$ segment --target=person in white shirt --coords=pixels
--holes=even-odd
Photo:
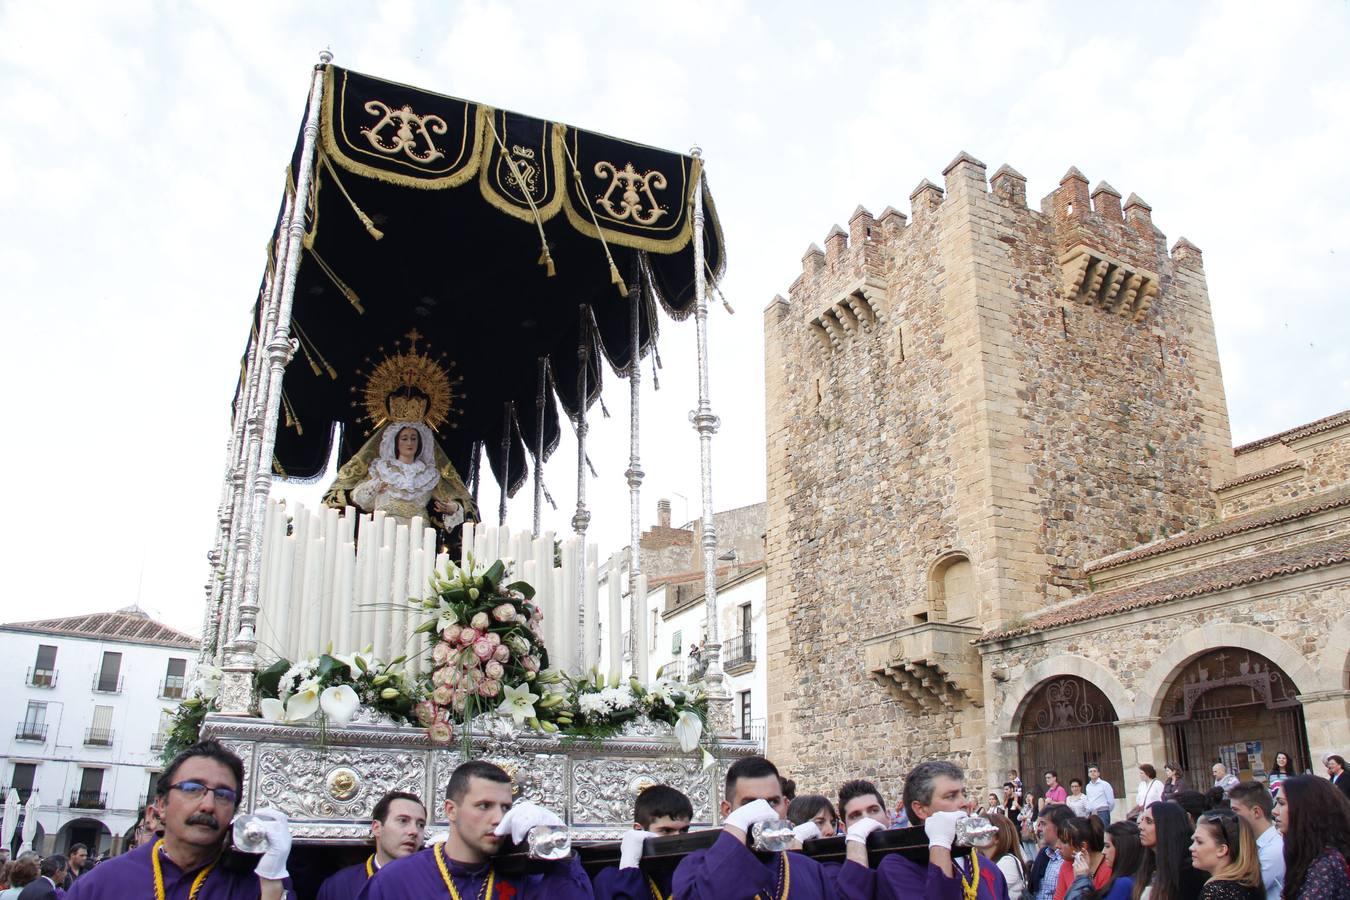
[[[1241,782],[1236,775],[1229,774],[1224,763],[1216,763],[1212,768],[1212,772],[1214,779],[1214,783],[1213,787],[1222,788],[1226,798],[1230,789]]]
[[[1149,763],[1143,763],[1138,766],[1139,778],[1139,786],[1136,793],[1136,805],[1127,813],[1127,819],[1136,820],[1151,803],[1162,801],[1163,783],[1157,779],[1155,767]]]
[[[1114,792],[1110,783],[1101,778],[1100,768],[1096,765],[1091,765],[1087,771],[1089,779],[1085,789],[1090,814],[1097,816],[1102,822],[1104,827],[1110,824],[1115,802]]]
[[[1286,872],[1283,837],[1273,823],[1272,816],[1274,802],[1271,794],[1264,784],[1256,782],[1242,782],[1229,789],[1228,796],[1232,810],[1251,825],[1255,834],[1262,879],[1268,900],[1280,900]]]

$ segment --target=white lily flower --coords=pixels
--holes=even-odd
[[[537,716],[533,703],[540,698],[530,692],[528,683],[523,683],[515,687],[508,686],[504,687],[504,698],[497,709],[498,713],[504,716],[509,715],[518,726],[523,724],[525,720]]]
[[[311,688],[297,692],[288,698],[285,704],[285,722],[289,724],[301,721],[310,717],[319,709],[319,699],[317,690]]]
[[[702,731],[702,722],[697,715],[687,710],[680,714],[674,726],[674,732],[682,750],[688,753],[698,747]]]
[[[275,698],[264,698],[259,701],[260,711],[263,718],[269,721],[281,723],[285,721],[285,707],[283,701]]]
[[[350,685],[343,684],[325,689],[320,696],[319,705],[330,724],[340,728],[347,725],[355,715],[360,705],[359,697]]]

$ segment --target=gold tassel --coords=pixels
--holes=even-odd
[[[365,228],[372,238],[378,241],[384,237],[384,233],[376,227],[372,220],[354,201],[339,178],[327,155],[323,154],[321,158],[325,168],[328,170],[334,181]]]
[[[349,287],[344,285],[343,290],[344,295],[349,302],[356,310],[360,314],[364,314],[365,311],[359,297],[354,290]]]
[[[623,298],[628,298],[628,290],[625,283],[620,274],[614,261],[611,256],[609,259],[609,265],[611,276],[611,282],[617,286],[620,294]]]
[[[547,277],[555,277],[556,273],[556,268],[547,244],[544,244],[537,264],[546,266]]]

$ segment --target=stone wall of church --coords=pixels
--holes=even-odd
[[[981,607],[975,623],[990,629],[1086,590],[1085,563],[1166,533],[1198,527],[1218,516],[1212,486],[1233,476],[1231,444],[1200,252],[1183,239],[1170,256],[1145,204],[1132,196],[1125,208],[1109,185],[1089,197],[1086,180],[1073,169],[1038,212],[1026,207],[1025,178],[1005,166],[988,183],[984,165],[963,153],[946,171],[946,191],[924,181],[911,197],[913,222],[890,208],[877,219],[862,209],[804,256],[802,275],[765,312],[768,500],[769,750],[802,783],[823,787],[860,772],[893,784],[921,757],[943,754],[983,771],[986,737],[978,690],[924,713],[902,704],[862,665],[864,643],[941,620],[946,611],[929,603],[932,565],[954,551],[968,557]],[[1066,266],[1075,250],[1097,259],[1083,286],[1066,299]],[[1160,290],[1149,298],[1140,287],[1153,281]]]

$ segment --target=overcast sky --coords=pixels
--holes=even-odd
[[[764,499],[762,309],[797,276],[803,251],[861,203],[878,214],[888,203],[908,213],[908,193],[964,149],[994,168],[1007,162],[1027,176],[1034,205],[1070,167],[1146,199],[1170,243],[1183,234],[1203,249],[1235,442],[1251,440],[1350,407],[1350,199],[1346,170],[1350,163],[1350,7],[1345,3],[893,3],[409,3],[8,3],[0,3],[0,277],[5,339],[0,361],[10,418],[3,447],[4,622],[141,605],[175,626],[198,632],[236,365],[312,63],[326,45],[344,67],[676,150],[702,145],[728,243],[726,294],[737,314],[713,313],[713,407],[724,421],[713,452],[719,509]],[[686,418],[695,401],[693,324],[664,323],[660,393],[644,382],[644,519],[652,520],[658,496],[672,497],[676,519],[698,516],[697,440]],[[594,427],[593,532],[607,551],[626,542],[627,384],[609,376],[605,401],[614,417]],[[575,492],[575,449],[568,439],[545,471],[559,508],[548,524],[567,529]],[[527,490],[511,506],[512,521],[529,526]]]

